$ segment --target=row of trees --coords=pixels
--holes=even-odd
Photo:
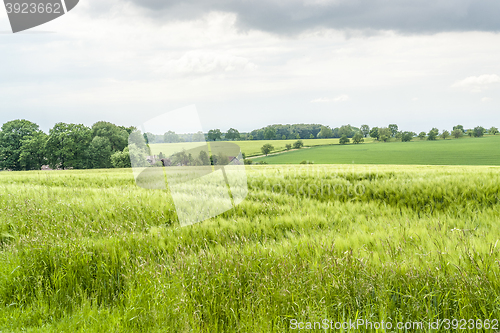
[[[130,167],[130,162],[128,147],[128,135],[136,128],[132,127],[127,128],[103,121],[95,123],[91,128],[80,124],[57,123],[47,134],[40,130],[38,124],[25,120],[14,120],[4,124],[1,129],[0,136],[0,169],[15,170],[40,170],[43,165],[48,165],[52,168],[59,168],[63,169],[72,168],[76,169],[122,167]]]

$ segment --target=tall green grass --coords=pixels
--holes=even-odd
[[[178,225],[173,204],[167,191],[148,191],[135,186],[129,170],[1,173],[0,178],[0,320],[0,331],[61,332],[125,332],[277,332],[290,331],[290,320],[313,321],[326,318],[339,321],[360,318],[375,321],[433,320],[437,318],[499,319],[499,273],[500,167],[333,166],[306,165],[302,166],[265,166],[248,168],[249,195],[242,204],[216,218],[185,228]]]

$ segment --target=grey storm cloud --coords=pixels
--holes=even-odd
[[[338,29],[373,30],[393,30],[403,33],[434,33],[448,31],[500,31],[500,0],[284,0],[185,0],[181,1],[165,0],[127,0],[143,8],[154,17],[161,19],[182,20],[197,18],[208,12],[217,11],[235,13],[237,17],[237,25],[241,30],[255,29],[282,34],[294,34],[310,29],[322,27]]]

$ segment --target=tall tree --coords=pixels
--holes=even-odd
[[[494,127],[491,127],[488,131],[489,134],[495,135],[499,133],[499,132],[498,128]]]
[[[376,138],[374,139],[379,140],[380,137],[379,132],[379,128],[377,127],[373,127],[370,131],[369,135],[371,136],[369,137]]]
[[[262,153],[266,155],[267,156],[273,149],[274,151],[274,147],[271,144],[267,143],[269,144],[264,144],[261,148]]]
[[[398,125],[396,124],[390,124],[388,127],[391,133],[391,137],[396,137],[396,135],[398,132]]]
[[[381,127],[378,131],[379,135],[379,140],[386,142],[390,140],[392,134],[390,129],[386,127],[382,128]]]
[[[365,138],[369,135],[370,131],[370,127],[367,125],[362,125],[360,128],[360,129],[362,133]]]
[[[463,137],[464,133],[463,130],[453,127],[455,128],[452,132],[451,134],[454,138],[459,139],[457,138]]]
[[[427,140],[432,140],[430,141],[436,140],[436,139],[439,134],[439,130],[436,128],[434,128],[430,130],[427,136]]]
[[[23,143],[23,140],[28,140],[39,131],[39,126],[36,124],[26,120],[14,120],[3,124],[0,134],[0,169],[23,170],[19,159],[21,154],[21,147]]]
[[[226,132],[225,138],[229,140],[235,140],[240,139],[240,135],[239,131],[233,128],[230,128],[227,133]]]
[[[48,137],[48,135],[41,131],[38,131],[32,136],[26,139],[22,140],[21,151],[19,159],[20,165],[23,170],[40,170],[42,166],[46,164],[47,162],[45,155],[47,150],[45,148]]]
[[[463,125],[457,125],[453,127],[453,131],[457,130],[457,129],[462,131],[463,132],[464,132],[464,128]]]
[[[111,146],[110,140],[106,137],[96,136],[92,140],[89,146],[88,151],[88,167],[101,169],[104,168],[108,168],[112,167],[111,160],[111,156],[113,153]]]
[[[96,137],[103,137],[109,139],[110,148],[112,152],[121,151],[128,145],[128,138],[130,133],[125,129],[109,122],[100,121],[93,124],[92,129],[92,139]],[[147,138],[153,140],[154,142],[154,138]]]
[[[478,126],[474,128],[473,133],[474,137],[482,137],[486,131],[482,126]]]
[[[47,156],[48,161],[51,168],[71,168],[80,169],[88,167],[88,157],[87,153],[88,147],[91,141],[92,133],[91,129],[81,124],[69,124],[60,122],[56,124],[49,132],[49,135],[46,146]]]
[[[216,141],[218,138],[220,141],[221,137],[222,133],[221,133],[220,129],[211,129],[213,130],[209,130],[208,135],[208,140],[212,141]]]

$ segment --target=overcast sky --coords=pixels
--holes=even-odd
[[[232,0],[82,0],[76,8],[58,19],[24,33],[12,34],[5,9],[0,6],[0,123],[20,118],[37,122],[45,132],[57,122],[82,123],[89,126],[100,119],[123,125],[139,125],[164,113],[194,104],[198,109],[204,129],[219,128],[225,132],[230,126],[245,131],[276,123],[319,123],[335,127],[345,124],[379,126],[397,123],[401,129],[418,132],[436,127],[442,130],[461,123],[467,128],[478,126],[500,126],[500,0],[462,0]]]

